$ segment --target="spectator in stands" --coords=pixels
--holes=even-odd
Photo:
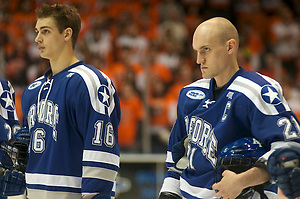
[[[275,37],[275,41],[272,43],[275,49],[276,55],[280,57],[283,66],[286,70],[288,76],[289,74],[292,78],[296,78],[297,71],[296,64],[296,60],[299,56],[300,36],[300,27],[298,22],[296,21],[290,8],[286,6],[281,6],[278,10],[281,17],[281,20],[273,25],[271,28],[272,33]]]
[[[102,59],[106,61],[111,53],[112,48],[112,44],[111,35],[109,31],[109,28],[105,18],[102,18],[100,22],[93,24],[91,30],[87,32],[84,38],[86,40],[86,44],[88,48],[90,53],[94,54]]]
[[[169,119],[169,112],[172,104],[170,100],[171,100],[167,94],[168,89],[168,85],[164,83],[162,79],[157,77],[151,81],[149,105],[150,109],[150,122],[152,146],[152,152],[158,152],[163,153],[167,146],[168,140],[170,133],[170,131],[172,124]]]
[[[295,113],[299,120],[300,118],[300,91],[299,87],[296,86],[293,79],[292,80],[289,76],[285,76],[282,80],[281,83],[284,94],[285,97],[288,103],[291,108]]]
[[[121,120],[119,126],[119,142],[120,150],[124,152],[140,152],[140,141],[139,137],[141,125],[141,121],[143,120],[144,116],[144,111],[142,102],[135,90],[134,85],[130,82],[125,81],[120,88],[119,93],[120,104],[122,108],[121,115]]]
[[[130,23],[125,26],[125,29],[123,33],[116,38],[116,44],[117,48],[128,47],[131,49],[132,53],[129,55],[128,59],[130,63],[138,63],[142,64],[146,57],[146,53],[149,46],[149,42],[147,38],[140,34],[139,26],[134,23]]]

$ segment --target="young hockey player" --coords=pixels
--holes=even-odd
[[[44,4],[36,10],[37,21],[35,26],[36,36],[36,41],[41,57],[49,60],[51,68],[42,76],[29,85],[24,91],[22,98],[22,109],[24,114],[23,123],[29,130],[31,137],[29,156],[26,172],[26,179],[28,198],[33,199],[65,199],[69,198],[76,199],[110,199],[115,196],[115,187],[116,178],[119,167],[118,126],[120,119],[120,107],[117,93],[111,80],[103,73],[93,66],[86,65],[83,61],[79,61],[74,52],[76,42],[81,26],[81,20],[77,10],[73,6],[57,4],[50,5]]]

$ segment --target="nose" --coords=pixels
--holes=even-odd
[[[41,43],[41,41],[40,34],[38,33],[35,38],[35,42],[37,43]]]
[[[197,53],[197,62],[196,60],[197,64],[204,64],[205,62],[206,61],[204,57],[199,54],[201,53]]]

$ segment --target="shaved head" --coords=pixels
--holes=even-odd
[[[204,31],[207,34],[211,37],[216,38],[223,44],[227,42],[228,40],[233,39],[236,41],[238,47],[239,43],[239,37],[238,32],[234,25],[228,20],[226,18],[220,17],[215,17],[203,22],[203,23],[200,24],[195,31],[194,38],[194,39],[198,39],[197,37],[201,35],[202,34],[197,34]]]
[[[220,87],[226,84],[235,72],[239,70],[239,67],[237,61],[237,57],[239,41],[239,37],[238,32],[234,25],[228,20],[224,18],[220,17],[216,17],[205,21],[197,27],[193,36],[193,40],[192,45],[197,54],[197,59],[196,61],[200,66],[203,78],[214,78],[216,81],[216,85]]]

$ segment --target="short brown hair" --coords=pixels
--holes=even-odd
[[[42,18],[46,18],[51,17],[54,19],[60,33],[62,33],[65,29],[69,27],[73,30],[72,39],[73,48],[75,47],[81,27],[81,19],[77,9],[74,6],[70,5],[64,5],[56,3],[51,5],[47,4],[42,4],[41,7],[36,9],[36,15],[37,19]]]

